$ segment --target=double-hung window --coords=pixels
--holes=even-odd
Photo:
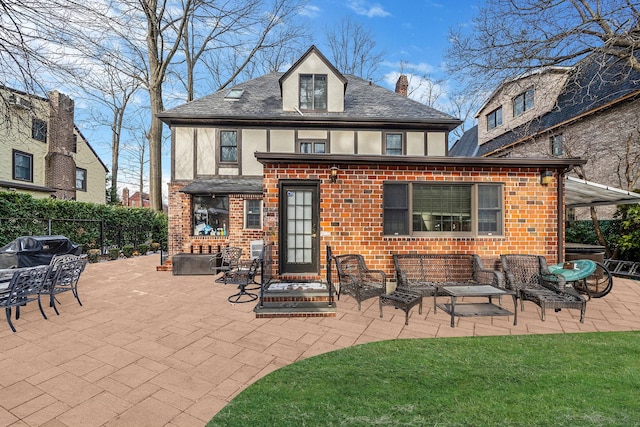
[[[238,132],[234,130],[220,130],[220,162],[225,163],[238,163]]]
[[[385,154],[390,155],[403,155],[403,147],[402,134],[398,133],[386,133],[385,136]]]
[[[75,183],[76,190],[87,191],[87,170],[82,168],[76,168],[76,185]]]
[[[487,115],[487,129],[490,130],[502,125],[502,107],[499,107]]]
[[[501,184],[486,184],[464,183],[457,184],[429,183],[386,183],[384,187],[384,235],[436,235],[443,234],[463,236],[486,235],[503,235],[503,210],[502,206],[503,192]]]
[[[302,110],[327,110],[327,75],[315,74],[301,74],[299,77],[300,88],[299,86],[299,108]]]
[[[513,116],[515,117],[529,110],[534,107],[534,89],[530,88],[516,96],[513,100]]]
[[[13,179],[15,180],[33,182],[33,155],[28,153],[22,152],[17,150],[13,150]]]
[[[261,200],[249,199],[245,201],[245,228],[250,229],[261,229]]]
[[[551,150],[552,156],[558,157],[563,155],[563,136],[564,135],[560,134],[551,137]]]
[[[41,119],[33,118],[32,121],[32,138],[42,142],[46,142],[47,132],[47,122]]]

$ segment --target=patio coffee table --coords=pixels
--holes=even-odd
[[[474,285],[470,286],[444,286],[440,289],[447,295],[450,296],[450,304],[438,304],[439,307],[451,315],[451,327],[455,327],[454,318],[456,316],[466,317],[473,316],[503,316],[514,315],[514,325],[517,325],[517,306],[516,293],[510,290],[501,289],[490,285]],[[492,298],[511,295],[514,303],[514,313],[492,303]],[[464,303],[456,304],[457,297],[489,297],[489,303]]]

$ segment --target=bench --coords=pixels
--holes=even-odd
[[[397,285],[396,290],[418,293],[424,296],[434,296],[434,311],[435,313],[437,296],[446,295],[442,290],[443,286],[491,285],[500,288],[505,286],[504,278],[501,272],[484,268],[481,258],[474,254],[393,254]]]

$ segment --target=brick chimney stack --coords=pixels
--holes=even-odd
[[[122,205],[125,206],[129,206],[129,192],[128,188],[124,188],[122,194]]]
[[[62,200],[76,200],[76,165],[73,158],[74,146],[74,101],[67,96],[56,91],[51,91],[49,95],[49,103],[50,109],[47,130],[47,137],[48,151],[46,156],[47,168],[46,182],[48,186],[55,190],[55,196]]]
[[[408,85],[409,87],[407,76],[403,74],[401,74],[398,79],[396,84],[395,91],[397,93],[405,97],[409,96],[408,95]]]

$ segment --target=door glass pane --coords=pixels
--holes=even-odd
[[[313,198],[311,190],[295,190],[287,192],[287,214],[288,212],[287,223],[288,261],[295,263],[312,263],[312,245],[313,241],[312,234],[313,228],[312,219],[312,207],[311,203]]]

